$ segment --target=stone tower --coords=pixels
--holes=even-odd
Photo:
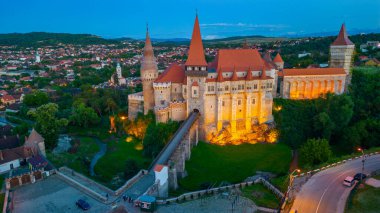
[[[198,15],[196,15],[191,41],[188,53],[188,57],[185,66],[185,72],[187,80],[187,115],[189,115],[192,111],[197,110],[199,111],[201,115],[200,121],[201,129],[204,122],[205,115],[204,107],[205,91],[206,79],[208,74],[207,69],[207,63],[205,57],[201,36],[198,18]]]
[[[153,110],[154,108],[154,96],[153,83],[156,79],[158,76],[158,71],[156,59],[155,59],[152,45],[149,34],[148,27],[146,33],[146,38],[143,56],[143,60],[142,61],[140,70],[143,87],[144,108],[144,112],[145,116],[147,114],[149,110]]]
[[[330,67],[333,67],[344,68],[345,71],[347,76],[346,78],[345,89],[345,91],[348,85],[349,85],[351,81],[351,77],[350,68],[352,62],[352,58],[355,47],[354,43],[349,40],[346,30],[345,25],[346,24],[342,24],[339,34],[335,41],[331,44],[330,49]]]

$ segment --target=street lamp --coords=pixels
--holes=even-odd
[[[362,148],[358,148],[357,150],[362,152],[362,172],[360,176],[360,182],[362,182],[364,171],[364,169],[365,159],[366,161],[364,151]]]
[[[294,175],[292,175],[296,172],[298,173],[302,171],[299,169],[295,169],[294,171],[290,173],[289,178],[289,183],[288,188],[284,197],[284,201],[282,206],[282,210],[283,209],[288,198],[290,190],[292,189],[293,182],[294,180]]]

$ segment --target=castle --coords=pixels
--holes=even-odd
[[[252,125],[273,122],[272,111],[273,97],[278,96],[295,99],[314,98],[328,92],[334,92],[340,94],[344,91],[354,46],[347,36],[344,24],[337,39],[331,46],[331,68],[301,69],[284,69],[284,62],[278,53],[273,61],[269,53],[261,56],[257,49],[220,49],[214,61],[209,63],[206,62],[199,24],[198,16],[196,16],[186,64],[171,64],[164,72],[159,75],[151,41],[147,29],[145,45],[141,67],[141,77],[143,85],[143,92],[128,95],[129,107],[128,118],[134,120],[139,112],[147,114],[150,109],[155,113],[157,122],[166,122],[170,120],[180,121],[185,120],[192,111],[198,111],[200,115],[200,138],[208,140],[225,128],[235,137],[251,132]]]

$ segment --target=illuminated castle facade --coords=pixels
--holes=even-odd
[[[141,67],[141,74],[143,85],[143,92],[129,95],[129,119],[135,119],[139,112],[146,114],[150,109],[155,113],[157,122],[165,122],[169,120],[184,121],[190,113],[196,110],[200,112],[200,136],[207,140],[218,135],[222,131],[227,130],[236,137],[250,132],[253,125],[264,123],[269,123],[273,121],[272,111],[273,97],[277,95],[277,85],[279,85],[278,91],[287,92],[284,97],[294,88],[289,86],[288,70],[284,69],[284,63],[279,53],[273,60],[269,54],[261,56],[257,49],[220,49],[214,61],[209,63],[206,62],[199,25],[198,16],[196,16],[187,60],[185,64],[171,64],[164,72],[159,75],[148,31],[146,37],[144,56]],[[345,77],[343,68],[335,68],[342,75],[340,79],[343,87]],[[317,75],[327,76],[318,72]],[[287,98],[293,98],[289,94]]]

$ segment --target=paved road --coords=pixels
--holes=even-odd
[[[343,186],[342,183],[346,176],[352,176],[359,172],[361,172],[362,166],[361,158],[360,158],[341,165],[322,171],[314,175],[302,186],[301,191],[297,194],[291,210],[297,210],[298,213],[337,213],[343,212],[346,200],[352,187],[350,188]],[[380,155],[373,155],[368,157],[365,164],[365,174],[380,169]]]

